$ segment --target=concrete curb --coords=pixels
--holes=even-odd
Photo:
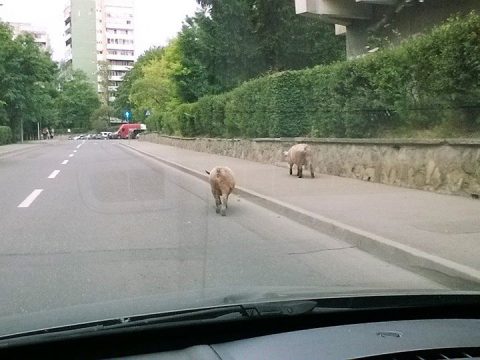
[[[451,277],[464,279],[463,280],[480,284],[480,271],[425,252],[383,237],[308,211],[247,189],[237,186],[235,192],[255,203],[286,217],[314,229],[349,243],[360,249],[385,260],[393,262],[403,267],[412,267],[433,270]],[[208,182],[208,176],[202,172],[197,171],[126,144],[120,144],[128,148],[202,180]]]

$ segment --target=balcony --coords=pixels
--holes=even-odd
[[[120,83],[123,79],[123,76],[120,76],[116,75],[114,76],[109,76],[108,79],[110,81],[120,81]]]
[[[132,44],[117,44],[113,43],[108,44],[107,42],[106,47],[107,49],[118,50],[134,50],[135,48],[136,47]]]
[[[108,38],[119,39],[131,40],[135,40],[135,36],[133,31],[130,31],[129,34],[121,33],[120,32],[120,31],[116,33],[111,32],[107,32],[106,35]]]
[[[114,65],[110,64],[109,67],[110,70],[117,71],[122,71],[127,72],[133,68],[133,66],[121,65]]]
[[[132,22],[132,24],[128,24],[124,21],[107,21],[106,25],[104,26],[110,29],[128,30],[129,32],[134,30],[134,26]]]
[[[110,54],[107,54],[106,57],[107,60],[118,60],[133,61],[135,60],[135,56],[133,55],[122,55],[118,54],[114,55]]]

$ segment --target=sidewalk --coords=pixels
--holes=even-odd
[[[12,154],[13,153],[20,153],[37,147],[43,144],[43,142],[39,141],[35,141],[30,142],[26,142],[22,144],[19,143],[3,145],[0,146],[0,157]]]
[[[287,164],[283,167],[259,163],[228,157],[186,150],[179,148],[142,141],[132,141],[123,144],[206,180],[205,170],[217,165],[227,165],[234,171],[237,185],[237,194],[250,199],[296,220],[347,241],[368,252],[388,260],[410,267],[422,268],[480,283],[480,201],[472,199],[397,187],[316,173],[316,179],[311,179],[307,170],[302,180],[289,175]]]

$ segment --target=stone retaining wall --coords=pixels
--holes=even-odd
[[[181,138],[150,133],[141,137],[143,140],[175,146],[191,150],[217,154],[277,165],[286,166],[281,153],[295,143],[306,142],[312,147],[315,159],[316,172],[411,188],[472,197],[477,198],[480,194],[480,140],[451,139],[435,140],[373,139],[314,139],[296,138],[262,139],[243,140],[237,139]]]

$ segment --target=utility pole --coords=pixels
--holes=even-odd
[[[24,140],[23,121],[23,117],[21,117],[20,122],[20,132],[21,142],[23,145]]]

